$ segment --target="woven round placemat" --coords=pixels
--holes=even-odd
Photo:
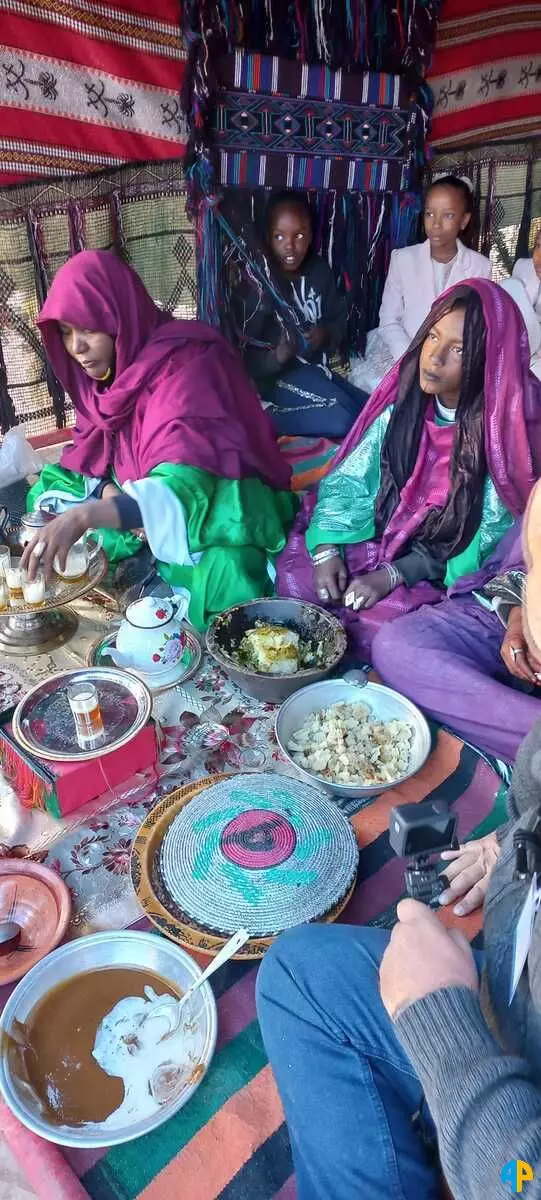
[[[201,792],[178,814],[165,835],[159,858],[160,879],[175,906],[213,932],[228,936],[243,926],[255,937],[273,936],[288,928],[320,918],[344,895],[357,869],[358,853],[354,833],[347,819],[325,794],[305,783],[273,773],[253,773],[228,777]]]
[[[214,775],[177,789],[166,796],[154,807],[142,824],[134,841],[131,859],[131,877],[139,901],[146,915],[159,931],[187,949],[209,958],[214,957],[226,942],[228,935],[221,935],[191,917],[174,903],[163,884],[159,866],[161,849],[164,837],[175,819],[199,794],[222,780],[232,778],[226,775]],[[274,940],[274,935],[250,938],[235,957],[242,960],[255,960],[261,958]],[[356,874],[354,869],[350,883],[327,912],[320,915],[319,919],[324,922],[334,922],[349,902],[355,886]]]

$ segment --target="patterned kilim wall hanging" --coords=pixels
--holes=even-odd
[[[350,348],[363,349],[366,332],[375,324],[391,249],[416,239],[429,112],[428,93],[420,84],[434,38],[438,2],[370,5],[358,2],[290,4],[267,2],[263,21],[256,1],[218,6],[211,4],[184,4],[185,36],[189,48],[184,105],[191,135],[186,161],[192,207],[197,223],[200,316],[214,323],[224,322],[230,287],[242,271],[258,286],[272,286],[280,309],[280,285],[253,227],[261,229],[264,207],[271,189],[289,187],[306,191],[312,205],[318,252],[326,255],[348,300]],[[240,39],[249,44],[226,54],[222,52]],[[319,57],[319,62],[300,61],[309,55]]]

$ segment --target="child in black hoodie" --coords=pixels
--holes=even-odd
[[[257,386],[278,433],[324,436],[339,441],[349,432],[367,396],[330,370],[329,361],[345,345],[347,316],[345,300],[339,293],[330,267],[312,249],[313,233],[311,215],[306,198],[300,193],[285,191],[272,195],[267,208],[266,239],[284,299],[297,311],[303,334],[294,342],[285,332],[278,319],[272,295],[262,288],[245,287],[234,296],[234,313],[240,335],[245,364]]]

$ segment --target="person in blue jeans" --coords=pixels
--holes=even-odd
[[[541,868],[541,721],[534,726],[519,750],[508,798],[509,822],[502,830],[444,855],[449,886],[440,900],[462,916],[484,901],[485,954],[476,958],[464,936],[446,927],[434,911],[411,899],[401,901],[392,934],[373,928],[309,925],[284,934],[269,950],[258,975],[257,1000],[264,1041],[281,1095],[290,1134],[300,1200],[440,1200],[442,1171],[455,1200],[502,1200],[521,1189],[526,1200],[541,1199],[541,918],[534,901],[526,911],[524,953],[515,963],[515,937],[520,916],[535,895]],[[526,520],[526,557],[530,571],[525,603],[526,633],[531,651],[539,657],[541,646],[541,486],[535,486]],[[518,984],[511,988],[516,964]]]
[[[379,992],[379,969],[390,935],[381,929],[310,925],[285,934],[265,957],[258,978],[258,1008],[265,1044],[279,1089],[288,1125],[297,1179],[297,1200],[404,1200],[437,1200],[439,1189],[434,1123],[423,1107],[422,1084],[395,1033]]]

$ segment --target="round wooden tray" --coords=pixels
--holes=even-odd
[[[142,824],[134,841],[131,857],[131,878],[139,901],[148,919],[164,934],[185,948],[213,958],[228,940],[229,935],[223,937],[199,924],[187,915],[177,916],[167,909],[157,893],[155,879],[155,860],[168,827],[186,804],[203,790],[227,778],[227,774],[218,774],[177,789],[164,797],[148,815]],[[275,940],[274,936],[249,939],[234,957],[239,960],[259,960]],[[327,922],[335,921],[347,905],[354,891],[356,878],[346,893],[320,920]]]

